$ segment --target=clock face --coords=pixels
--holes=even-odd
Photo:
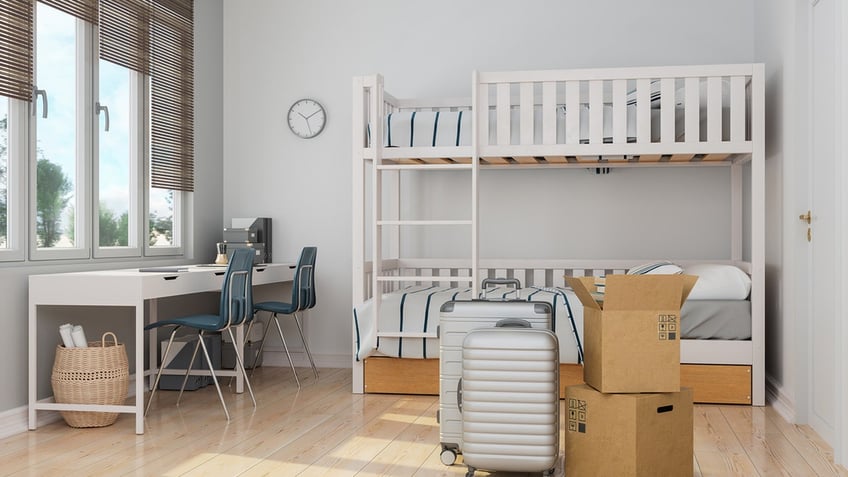
[[[322,105],[316,101],[311,99],[302,99],[295,102],[290,108],[288,112],[287,119],[289,127],[294,134],[302,138],[313,138],[322,132],[326,123],[326,113]]]

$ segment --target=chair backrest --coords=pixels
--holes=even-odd
[[[292,286],[292,305],[299,311],[308,309],[314,307],[316,303],[316,298],[314,274],[317,252],[317,247],[304,247],[298,261]]]
[[[252,289],[252,278],[254,254],[253,249],[235,249],[230,257],[221,292],[219,312],[220,320],[219,325],[220,329],[241,324],[253,310]]]

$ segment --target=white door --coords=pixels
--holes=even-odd
[[[841,254],[838,247],[839,208],[837,190],[840,169],[836,167],[839,135],[837,134],[838,104],[838,52],[839,0],[820,0],[811,4],[811,37],[809,53],[810,65],[810,116],[809,199],[811,215],[809,251],[809,314],[799,318],[808,322],[810,360],[808,372],[809,395],[807,412],[809,423],[817,433],[833,446],[837,455],[840,437],[841,403],[840,396],[842,385],[841,347],[838,340],[841,328],[839,316],[838,271]]]

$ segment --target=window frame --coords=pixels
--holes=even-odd
[[[50,261],[158,257],[189,258],[187,241],[192,235],[193,195],[185,191],[173,189],[173,203],[172,246],[153,246],[149,244],[150,219],[151,112],[151,75],[133,72],[130,82],[131,96],[131,126],[130,140],[128,246],[104,247],[99,246],[100,149],[99,138],[102,119],[94,107],[99,99],[100,62],[99,26],[75,17],[76,83],[75,144],[74,189],[71,201],[74,217],[74,247],[39,248],[37,228],[38,101],[9,98],[7,188],[7,247],[0,250],[0,264],[7,262],[40,265]],[[32,34],[33,86],[35,91],[37,75],[38,12],[41,1],[33,0]]]
[[[29,218],[29,258],[33,261],[75,259],[90,258],[92,253],[90,226],[92,183],[90,171],[92,166],[92,136],[94,108],[92,80],[96,69],[92,64],[94,53],[93,43],[95,26],[74,17],[76,28],[76,68],[77,94],[75,99],[76,105],[76,153],[74,191],[74,248],[39,248],[37,241],[37,120],[38,105],[33,101],[33,113],[29,126],[30,133],[29,144]],[[33,44],[34,64],[34,81],[37,77],[37,23],[38,7],[34,12]]]
[[[7,231],[7,248],[0,248],[0,262],[21,261],[26,260],[27,243],[26,236],[27,226],[27,203],[25,191],[27,190],[28,129],[30,120],[30,103],[9,97],[8,101],[7,142]]]
[[[142,165],[146,159],[144,138],[146,121],[145,101],[147,96],[145,77],[140,73],[127,69],[130,74],[130,143],[128,229],[128,246],[101,246],[99,234],[100,206],[100,158],[99,137],[101,124],[100,117],[95,114],[96,121],[92,133],[93,150],[92,159],[92,218],[91,222],[92,234],[93,258],[141,257],[142,253],[143,228],[140,223],[142,219],[142,210],[141,203],[144,196],[144,170]],[[97,59],[94,63],[98,65],[94,79],[93,89],[99,102],[99,54],[95,54]]]

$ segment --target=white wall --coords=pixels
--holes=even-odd
[[[221,117],[222,73],[221,49],[222,41],[222,0],[204,0],[196,2],[195,17],[195,101],[196,111],[195,134],[196,148],[194,208],[192,230],[187,238],[188,254],[196,254],[198,261],[210,261],[214,255],[214,243],[221,239],[222,219],[222,124]],[[3,384],[0,388],[0,417],[5,412],[27,405],[27,281],[30,274],[55,273],[94,269],[138,267],[140,259],[104,260],[83,260],[59,261],[48,264],[32,263],[0,263],[0,287],[2,291],[3,325],[0,335],[0,348],[3,352],[0,368]],[[116,319],[123,311],[106,311],[82,308],[71,312],[55,311],[55,324],[70,320],[82,323],[89,331],[89,338],[105,330],[115,331],[121,341],[133,338],[131,320]],[[58,336],[48,332],[51,325],[45,324],[46,330],[39,340],[39,397],[50,396],[50,371]],[[174,260],[158,260],[157,263],[168,263]],[[129,347],[127,352],[132,353],[134,348]],[[177,313],[169,309],[166,313]]]
[[[324,364],[346,365],[350,360],[351,278],[351,125],[351,77],[379,72],[385,76],[387,90],[397,97],[470,96],[471,71],[754,62],[754,0],[720,0],[705,2],[670,0],[615,1],[453,1],[399,2],[390,0],[347,2],[324,0],[256,0],[249,3],[224,0],[224,218],[266,215],[273,218],[275,262],[295,258],[303,245],[318,245],[318,305],[310,314],[309,337],[313,353],[321,355]],[[324,133],[313,140],[299,140],[286,129],[285,115],[289,106],[300,97],[314,97],[327,107],[329,120]],[[607,194],[639,172],[615,172],[608,177],[573,178],[579,171],[561,174],[582,192],[598,184],[598,201],[612,203]],[[666,211],[666,220],[684,231],[700,222],[689,210]],[[548,193],[533,199],[554,206],[578,207],[563,204],[568,191],[545,186],[532,189]],[[658,188],[690,179],[680,170],[651,183]],[[582,233],[581,227],[566,222],[550,225],[550,234]],[[703,243],[712,248],[715,244],[691,233],[680,246],[696,248]],[[514,249],[513,236],[491,245],[492,254]],[[510,177],[506,174],[481,187],[503,190]],[[725,187],[725,179],[717,176],[702,187]],[[705,250],[706,257],[722,255],[724,250]],[[493,224],[481,218],[482,231]],[[638,243],[621,245],[639,251]],[[541,184],[552,179],[547,176],[538,178]],[[588,206],[584,197],[578,206]]]
[[[791,218],[799,203],[796,191],[803,188],[806,170],[801,160],[804,156],[792,152],[802,150],[801,145],[805,143],[803,109],[797,99],[804,97],[806,84],[804,62],[796,48],[806,37],[806,22],[803,17],[806,6],[790,0],[775,2],[768,0],[757,0],[755,8],[759,13],[755,21],[755,55],[766,64],[766,203],[770,205],[766,212],[766,236],[770,238],[766,244],[766,343],[767,377],[770,399],[789,421],[793,420],[796,406],[805,396],[796,394],[796,376],[799,369],[805,369],[804,356],[799,353],[798,344],[805,340],[806,332],[797,322],[795,295],[803,284],[795,272],[795,251],[793,247],[804,230]]]

